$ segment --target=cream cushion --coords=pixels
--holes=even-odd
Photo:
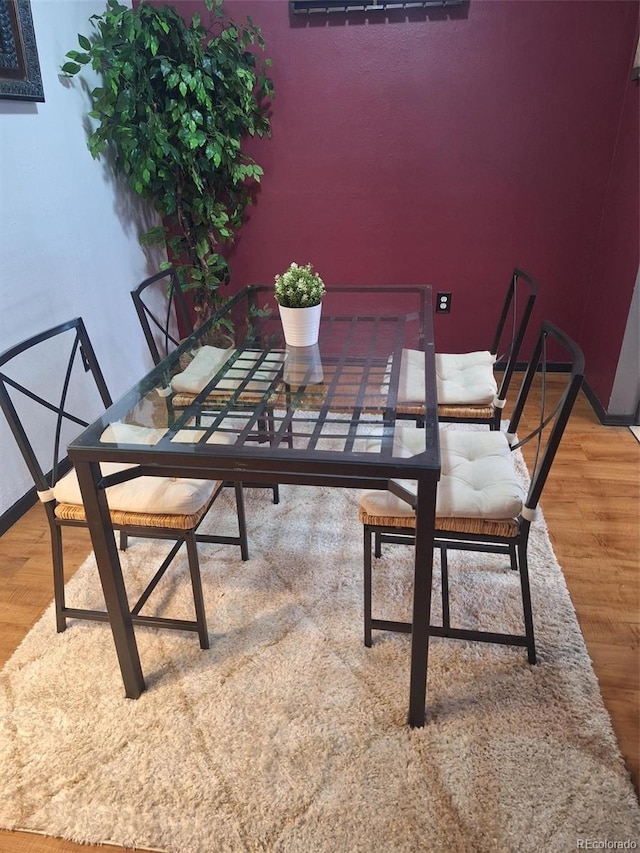
[[[266,385],[273,383],[280,365],[284,362],[284,353],[277,352],[268,354],[262,361],[259,369],[255,369],[256,362],[264,354],[260,351],[243,351],[228,368],[213,390],[213,392],[226,392],[236,390],[250,374],[252,379],[244,384],[243,389],[250,391],[263,391]],[[172,391],[184,394],[198,394],[202,391],[224,364],[237,353],[234,348],[224,349],[208,346],[202,346],[185,370],[175,375],[171,381]]]
[[[435,353],[437,401],[442,405],[491,405],[497,392],[497,385],[493,371],[495,356],[486,350],[459,354]],[[424,405],[425,393],[424,352],[410,349],[403,349],[402,353],[398,395],[398,402],[402,404]],[[385,380],[388,385],[392,361],[392,356],[388,364]]]
[[[437,397],[439,404],[448,405],[485,405],[493,403],[497,390],[497,385],[493,370],[495,358],[489,351],[479,351],[458,354],[436,353],[435,357],[436,367]]]
[[[526,496],[514,469],[512,454],[505,434],[497,431],[440,430],[441,476],[437,490],[436,517],[449,517],[496,519],[515,519],[521,513]],[[408,517],[414,514],[409,504],[389,492],[372,490],[361,495],[361,504],[368,515]],[[403,428],[396,430],[395,452],[401,456],[411,456],[424,450],[424,433],[421,429]],[[398,480],[399,484],[416,497],[416,481]]]
[[[207,384],[234,352],[233,348],[226,349],[210,346],[204,346],[199,348],[196,354],[185,370],[175,375],[171,381],[171,386],[174,391],[184,393],[199,394]]]
[[[151,445],[155,445],[165,434],[167,430],[164,428],[153,428],[120,422],[114,422],[107,427],[103,432],[100,439],[104,443],[109,443]]]
[[[425,353],[417,350],[402,349],[398,394],[398,403],[413,403],[424,406],[425,400],[425,376],[424,365]],[[388,361],[382,393],[387,393],[393,361],[393,355]]]
[[[158,515],[191,515],[197,513],[210,499],[218,483],[212,480],[143,476],[110,487],[105,491],[110,510]],[[154,445],[167,431],[116,422],[106,428],[101,437],[101,441],[113,443]],[[81,493],[75,470],[71,470],[53,488],[54,497],[60,503],[82,506]],[[129,464],[105,462],[100,464],[103,475],[109,475],[137,466]],[[225,436],[218,436],[219,443],[228,443],[229,439]]]

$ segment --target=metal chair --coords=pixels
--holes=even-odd
[[[185,337],[193,331],[193,324],[184,295],[174,268],[167,268],[145,279],[130,293],[153,360],[156,365],[179,345],[181,335],[180,326]]]
[[[537,295],[538,285],[532,277],[517,267],[511,277],[490,350],[462,353],[436,353],[438,415],[440,422],[479,423],[487,425],[493,430],[500,429],[501,414],[506,402],[507,394]],[[424,414],[424,354],[413,350],[404,350],[401,371],[398,413],[402,418],[420,421]],[[495,375],[495,366],[504,366],[499,388]]]
[[[193,323],[175,268],[167,268],[143,280],[131,293],[138,317],[153,360],[156,365],[179,345],[182,337],[186,337],[193,332]],[[231,392],[217,389],[207,400],[200,413],[204,416],[207,411],[217,412],[229,397]],[[183,409],[190,406],[198,394],[177,392],[166,402],[174,409]],[[267,422],[261,422],[255,438],[259,441],[267,441],[273,428],[271,412],[267,412]],[[279,503],[279,488],[277,484],[243,484],[257,488],[266,488],[272,490],[273,504]],[[250,403],[254,402],[250,392],[243,392],[240,402],[244,399]],[[240,356],[240,364],[248,363],[249,357],[245,354]],[[252,364],[247,370],[255,369],[256,365]]]
[[[432,636],[496,643],[526,647],[530,664],[536,663],[536,655],[527,556],[530,527],[566,424],[583,380],[584,358],[578,345],[551,323],[544,322],[524,377],[507,432],[446,429],[440,431],[442,473],[437,493],[434,545],[441,553],[442,590],[442,625],[429,627]],[[509,556],[511,568],[519,573],[524,619],[524,634],[518,635],[457,628],[451,624],[447,554],[449,549],[503,554]],[[411,632],[411,623],[372,618],[372,541],[374,555],[380,558],[382,542],[414,544],[416,485],[409,480],[392,484],[393,491],[366,492],[360,498],[359,517],[364,526],[364,639],[366,647],[372,644],[372,629]],[[424,431],[414,427],[398,425],[394,451],[406,457],[424,452]],[[540,405],[535,428],[519,441],[515,435],[535,378],[540,380]],[[536,453],[529,488],[526,494],[516,473],[512,451],[529,442],[535,442]],[[550,345],[567,361],[568,372],[556,375],[562,377],[562,389],[548,387],[547,350]]]
[[[60,458],[61,452],[72,437],[113,403],[82,319],[76,318],[32,337],[8,349],[0,357],[0,405],[35,484],[39,499],[44,505],[51,533],[54,592],[57,632],[65,631],[68,618],[108,621],[107,612],[69,607],[65,599],[62,528],[66,526],[87,527],[86,517],[76,476],[68,461]],[[146,538],[176,540],[174,545],[131,611],[134,624],[197,632],[202,649],[209,647],[197,547],[198,542],[240,545],[243,560],[249,559],[242,490],[236,489],[239,536],[203,535],[196,532],[222,487],[221,482],[167,478],[139,477],[106,489],[113,526],[121,532],[121,548],[125,548],[128,535]],[[186,545],[195,611],[194,621],[142,614],[143,607],[171,564],[182,544]],[[54,363],[56,378],[45,393],[33,387],[34,366],[38,358],[46,360],[49,370]],[[152,441],[155,429],[119,423],[120,428],[144,433],[147,441]],[[46,455],[39,450],[43,443],[52,444],[53,453],[44,469],[39,459]]]

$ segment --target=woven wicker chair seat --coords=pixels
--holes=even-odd
[[[487,350],[460,354],[436,354],[436,369],[437,397],[440,402],[439,411],[440,417],[474,417],[478,414],[489,418],[493,417],[495,410],[492,402],[497,392],[497,386],[493,371],[495,358]],[[424,369],[424,352],[404,348],[402,352],[398,392],[398,411],[402,414],[419,415],[424,413],[425,382]],[[389,358],[383,388],[388,387],[394,357]]]
[[[477,518],[436,517],[436,531],[470,534],[489,535],[511,538],[517,536],[519,531],[519,525],[516,519],[494,520],[488,520]],[[415,515],[407,516],[391,516],[371,515],[360,505],[359,512],[359,518],[360,522],[367,525],[392,528],[415,529]]]
[[[438,405],[438,416],[441,420],[448,419],[468,419],[477,422],[484,420],[491,421],[495,417],[496,411],[494,405],[484,406],[442,404],[444,405]],[[412,403],[398,403],[397,407],[397,411],[399,415],[421,416],[425,416],[425,408],[424,404]]]
[[[232,348],[224,349],[212,346],[204,346],[197,351],[184,366],[182,372],[175,375],[170,382],[174,393],[172,403],[174,407],[187,407],[193,402],[215,375],[224,368],[224,374],[215,387],[210,390],[203,406],[219,407],[231,401],[240,405],[257,405],[264,401],[266,396],[270,396],[276,391],[273,387],[284,360],[284,353],[274,352],[261,362],[259,351],[249,351],[237,352]]]
[[[242,406],[242,405],[253,406],[260,404],[264,399],[264,394],[256,392],[244,391],[236,395],[234,391],[221,390],[211,392],[201,404],[203,408],[221,408],[233,399],[235,405]],[[188,408],[195,400],[198,395],[179,392],[174,394],[171,401],[174,408]]]
[[[436,505],[436,529],[440,531],[517,537],[520,527],[518,518],[523,506],[524,494],[513,467],[511,451],[505,434],[498,432],[447,430],[440,435],[442,470]],[[368,525],[402,528],[413,528],[415,524],[415,513],[411,505],[390,492],[364,492],[360,497],[359,516],[361,521]],[[424,432],[418,428],[397,428],[394,438],[394,451],[399,457],[410,457],[420,453],[424,447]],[[406,491],[415,495],[415,481],[399,481]],[[372,446],[380,440],[375,437],[370,440]]]
[[[484,405],[480,406],[443,404],[438,406],[438,415],[440,419],[449,418],[456,418],[481,419],[492,420],[495,414],[496,408],[492,405]]]
[[[161,514],[126,512],[119,510],[114,510],[110,513],[112,522],[115,527],[147,527],[177,530],[190,530],[196,527],[209,508],[211,502],[209,500],[198,512],[186,515],[178,514]],[[55,508],[55,516],[62,520],[86,522],[85,506],[73,504],[58,504]]]

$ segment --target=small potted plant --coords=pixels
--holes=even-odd
[[[325,292],[324,282],[310,263],[303,267],[293,262],[284,273],[275,276],[275,297],[278,304],[286,343],[290,346],[304,347],[317,345],[323,296]]]

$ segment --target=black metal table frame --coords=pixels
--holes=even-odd
[[[274,453],[257,446],[243,446],[241,454],[231,445],[211,445],[207,454],[187,458],[185,453],[164,450],[160,458],[153,447],[137,445],[123,447],[97,446],[95,440],[86,439],[90,433],[95,435],[129,409],[139,399],[140,389],[136,388],[125,395],[68,447],[69,456],[76,469],[126,696],[135,700],[146,688],[128,603],[122,571],[105,493],[106,487],[131,478],[131,469],[103,478],[100,469],[100,462],[136,463],[135,476],[158,476],[210,478],[236,482],[273,483],[387,490],[393,478],[417,480],[414,581],[408,723],[413,727],[424,726],[429,645],[436,491],[440,472],[438,452],[437,465],[426,467],[419,456],[403,462],[401,469],[393,461],[367,460],[336,461],[336,454],[316,452],[312,459],[282,451]],[[427,382],[425,429],[437,436],[437,408],[435,386],[435,365],[430,288],[422,287],[424,294],[424,328],[425,375],[433,377],[433,382]],[[153,388],[162,375],[164,361],[144,379],[141,387]],[[343,288],[356,291],[363,288]]]

